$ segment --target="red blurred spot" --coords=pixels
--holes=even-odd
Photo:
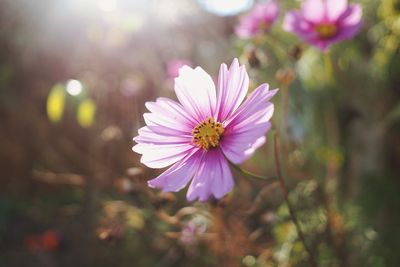
[[[29,235],[25,237],[23,241],[24,245],[29,251],[33,252],[42,251],[46,251],[51,252],[55,251],[59,248],[60,244],[60,237],[58,233],[53,230],[49,230],[39,235]]]
[[[60,239],[58,233],[53,230],[49,230],[42,234],[41,238],[42,248],[47,251],[54,251],[58,249],[60,244]]]

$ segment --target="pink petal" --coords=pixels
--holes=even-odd
[[[149,128],[155,132],[162,133],[170,135],[181,135],[190,134],[193,127],[189,127],[191,126],[187,124],[181,124],[174,121],[164,114],[152,113],[145,113],[143,115],[145,122],[148,126]]]
[[[249,128],[251,128],[255,125],[259,123],[268,122],[271,118],[273,114],[274,110],[274,105],[271,103],[263,103],[258,105],[260,108],[247,111],[242,113],[229,123],[225,130],[225,135],[232,133],[238,133],[244,131]]]
[[[271,0],[264,4],[258,4],[262,15],[261,15],[264,20],[271,24],[272,23],[278,18],[280,9],[279,5],[275,0]]]
[[[235,164],[239,164],[251,157],[255,151],[257,149],[264,144],[266,140],[265,136],[266,132],[270,129],[271,125],[268,121],[265,123],[260,123],[252,127],[249,131],[238,133],[233,133],[226,135],[220,145],[222,150],[225,155],[231,162]]]
[[[188,126],[192,128],[198,124],[191,116],[188,112],[186,112],[182,105],[174,101],[164,97],[160,97],[154,102],[146,102],[145,104],[148,110],[161,116],[165,117],[165,119],[176,122],[176,124],[184,126]]]
[[[232,162],[236,164],[240,163],[249,158],[257,148],[261,146],[265,141],[265,133],[269,130],[271,125],[269,121],[274,111],[274,107],[272,103],[266,102],[269,100],[276,94],[277,90],[268,91],[268,84],[264,84],[259,87],[250,95],[239,109],[229,118],[221,144],[221,148],[228,159]]]
[[[235,28],[235,33],[241,38],[249,38],[253,36],[257,33],[258,29],[257,25],[258,25],[256,20],[250,17],[241,17],[240,20],[239,24]],[[224,64],[223,64],[223,65],[227,66]]]
[[[317,23],[321,22],[325,20],[325,5],[324,0],[304,0],[302,3],[301,12],[305,19],[310,22]]]
[[[187,144],[191,142],[192,136],[190,135],[170,135],[160,134],[156,133],[147,127],[146,126],[141,128],[138,131],[139,135],[132,139],[136,142],[139,143],[154,144],[154,145],[158,144],[162,145],[163,144]]]
[[[264,108],[266,108],[270,99],[278,92],[278,89],[269,90],[269,85],[265,83],[261,85],[252,92],[238,110],[228,118],[225,125],[228,125],[235,121],[240,122],[245,120]]]
[[[160,175],[154,179],[148,181],[148,186],[155,188],[161,188],[165,192],[169,192],[171,191],[176,192],[184,188],[194,175],[198,168],[199,162],[202,156],[203,152],[198,150],[197,152],[188,154],[185,158],[180,161],[176,163],[167,170]]]
[[[235,57],[228,71],[226,64],[221,65],[219,74],[218,83],[217,110],[217,121],[223,121],[231,114],[236,110],[241,103],[245,97],[247,93],[249,84],[249,79],[244,65],[240,66],[238,61]]]
[[[219,149],[213,149],[205,153],[203,160],[200,165],[195,177],[192,181],[188,190],[187,194],[187,198],[190,202],[198,198],[201,201],[207,201],[211,195],[218,199],[222,197],[232,190],[233,186],[233,181],[232,174],[229,167],[228,163]]]
[[[325,0],[326,8],[325,10],[328,21],[333,22],[337,20],[346,9],[348,4],[347,1],[348,0]]]
[[[286,31],[295,33],[304,39],[305,38],[309,37],[311,35],[316,35],[313,31],[313,26],[311,23],[304,19],[301,13],[297,11],[291,11],[286,13],[283,24],[283,29]]]
[[[357,4],[350,4],[343,14],[342,13],[339,19],[339,22],[341,26],[352,26],[356,25],[360,23],[362,18],[362,9],[361,5]]]
[[[213,116],[216,104],[216,97],[215,86],[211,77],[200,67],[193,69],[187,66],[183,66],[179,71],[179,76],[175,80],[175,92],[180,102],[183,106],[197,122],[200,122],[206,118]]]
[[[164,145],[156,144],[140,143],[133,146],[132,150],[142,155],[141,159],[141,163],[142,163],[151,168],[163,168],[168,166],[182,159],[190,152],[194,149],[198,149],[189,144],[162,144]]]
[[[362,10],[361,5],[355,4],[351,4],[347,9],[342,15],[339,19],[339,24],[340,30],[339,34],[335,37],[335,41],[339,41],[343,40],[350,39],[359,31],[362,26]]]

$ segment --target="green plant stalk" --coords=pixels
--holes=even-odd
[[[315,257],[312,251],[307,244],[302,230],[299,223],[295,212],[294,209],[289,200],[289,192],[284,179],[282,175],[280,162],[279,155],[279,151],[277,141],[277,136],[275,133],[274,138],[274,148],[275,164],[277,175],[279,182],[280,186],[282,189],[285,201],[288,208],[291,219],[294,224],[299,237],[303,245],[309,256],[308,259],[311,267],[318,267]]]
[[[333,84],[334,83],[334,79],[333,66],[331,58],[329,53],[324,53],[323,55],[323,59],[325,72],[326,78],[329,85]]]
[[[244,175],[248,177],[257,179],[265,181],[273,181],[277,179],[277,177],[266,177],[259,175],[253,173],[243,169],[240,167],[234,164],[230,163],[230,164],[234,169],[238,171]]]

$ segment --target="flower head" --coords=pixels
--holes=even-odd
[[[218,81],[217,92],[212,78],[200,67],[193,69],[187,66],[182,67],[179,72],[179,76],[175,79],[175,91],[179,102],[174,101],[167,98],[159,98],[154,102],[147,102],[146,106],[150,112],[143,115],[147,125],[139,130],[139,135],[133,139],[137,144],[133,147],[133,151],[142,154],[141,162],[151,168],[162,168],[173,165],[156,178],[148,181],[149,186],[155,188],[161,188],[165,191],[179,191],[191,181],[186,197],[190,201],[196,200],[205,201],[212,195],[219,199],[232,190],[233,186],[233,180],[227,159],[236,165],[249,158],[266,140],[265,136],[271,125],[269,121],[274,111],[274,106],[269,101],[278,90],[269,90],[268,84],[263,84],[256,89],[244,100],[248,91],[249,79],[244,66],[240,66],[236,58],[228,70],[225,64],[221,65]]]
[[[180,241],[185,245],[191,246],[192,245],[196,244],[196,243],[201,236],[202,235],[206,233],[208,226],[208,219],[203,216],[199,215],[183,223],[183,227],[180,234]]]
[[[247,38],[252,37],[261,32],[268,31],[273,23],[275,22],[278,17],[279,13],[279,6],[275,0],[271,0],[265,3],[259,3],[255,5],[251,12],[247,15],[242,17],[239,24],[236,28],[235,31],[238,36],[242,38]]]
[[[359,30],[362,24],[361,18],[362,16],[362,10],[360,4],[348,4],[346,0],[304,0],[300,11],[292,11],[287,13],[285,17],[283,26],[286,31],[293,32],[306,42],[317,47],[323,51],[327,51],[330,45],[340,41],[352,38]]]

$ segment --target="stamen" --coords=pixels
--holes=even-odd
[[[203,121],[192,130],[192,136],[193,134],[192,142],[196,145],[202,148],[206,151],[210,148],[214,148],[218,146],[221,138],[224,132],[224,128],[223,128],[221,123],[219,122],[215,122],[214,118],[207,118],[207,119]]]
[[[325,39],[331,38],[337,34],[337,29],[336,25],[332,24],[320,24],[315,27],[315,30],[318,34],[320,38]]]

